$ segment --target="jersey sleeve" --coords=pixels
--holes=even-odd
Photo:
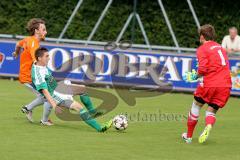
[[[198,74],[203,76],[208,72],[207,68],[208,62],[208,58],[206,54],[203,49],[198,49],[197,52],[198,66]]]
[[[25,48],[26,44],[26,38],[23,39],[19,41],[18,41],[16,46],[21,48]]]
[[[17,42],[17,46],[20,46],[18,47],[24,48],[25,43],[25,39],[23,39]]]

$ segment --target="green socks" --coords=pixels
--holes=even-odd
[[[102,128],[100,124],[94,119],[93,119],[89,113],[90,112],[88,112],[83,109],[81,109],[80,112],[80,116],[85,122],[86,123],[90,126],[95,129],[99,132],[102,131]]]
[[[95,108],[92,102],[91,101],[90,97],[86,94],[82,94],[84,95],[80,95],[80,99],[81,101],[90,113],[93,114],[96,112]]]

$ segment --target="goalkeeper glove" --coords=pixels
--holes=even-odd
[[[195,69],[194,69],[190,72],[186,72],[184,76],[183,75],[183,80],[190,83],[193,83],[198,81],[197,78],[198,80],[198,75]]]

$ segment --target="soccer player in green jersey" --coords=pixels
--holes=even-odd
[[[62,106],[67,108],[72,109],[78,112],[80,116],[84,121],[86,123],[90,126],[97,130],[99,132],[103,132],[110,128],[112,124],[112,120],[109,121],[102,126],[93,118],[89,112],[84,110],[81,104],[77,102],[70,98],[68,99],[62,96],[62,94],[55,91],[56,87],[57,87],[57,83],[53,76],[52,77],[51,71],[47,68],[48,60],[49,62],[49,57],[48,50],[45,48],[38,48],[35,53],[36,62],[32,65],[32,79],[33,83],[38,91],[45,97],[50,104],[57,112],[61,112],[61,110],[59,106]]]

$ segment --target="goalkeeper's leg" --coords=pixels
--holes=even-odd
[[[205,128],[201,135],[200,135],[199,139],[199,143],[203,143],[206,142],[210,134],[210,132],[212,128],[216,121],[216,114],[219,107],[216,105],[211,104],[213,105],[211,106],[210,106],[207,108],[205,120]]]
[[[182,136],[183,140],[187,143],[191,143],[194,130],[197,124],[200,112],[201,107],[204,105],[204,101],[200,98],[199,97],[195,97],[194,96],[195,100],[192,105],[191,110],[189,112],[187,122],[187,133],[182,134]]]

